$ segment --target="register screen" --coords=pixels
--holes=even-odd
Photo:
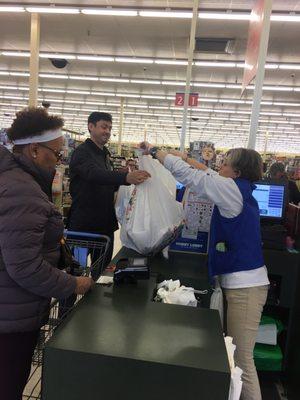
[[[279,218],[283,218],[284,200],[284,192],[285,188],[284,186],[268,184],[262,184],[256,183],[256,188],[253,192],[253,196],[254,196],[258,203],[261,217]]]

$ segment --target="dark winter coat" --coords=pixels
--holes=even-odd
[[[72,204],[69,217],[68,229],[74,231],[80,231],[110,235],[118,229],[118,225],[115,212],[114,201],[115,192],[120,185],[127,185],[126,180],[127,172],[121,172],[113,171],[110,160],[110,154],[107,148],[100,149],[91,139],[88,139],[73,152],[70,163],[70,191],[72,198]]]
[[[0,145],[0,333],[31,331],[38,329],[47,321],[49,306],[51,298],[66,298],[74,292],[76,285],[75,278],[57,269],[60,252],[59,242],[63,234],[63,226],[60,214],[49,200],[47,193],[49,196],[53,176],[39,168],[23,155],[13,155],[4,147]]]

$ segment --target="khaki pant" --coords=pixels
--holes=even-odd
[[[243,384],[241,400],[261,400],[261,393],[256,368],[254,363],[253,354],[258,328],[260,321],[263,308],[267,299],[268,286],[259,286],[255,287],[236,289],[224,289],[225,294],[228,306],[227,311],[227,335],[233,337],[233,342],[236,346],[235,357],[235,362],[243,371],[242,379]]]

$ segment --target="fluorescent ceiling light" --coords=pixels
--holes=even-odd
[[[175,107],[177,111],[179,109],[176,107],[160,106],[148,106],[150,110],[151,109],[164,109],[168,110],[171,109],[175,109]]]
[[[13,76],[28,77],[31,75],[29,73],[19,72],[10,72],[9,75]]]
[[[279,65],[274,63],[266,63],[265,65],[265,69],[278,69]],[[237,62],[236,65],[237,68],[243,68],[245,67],[245,63],[243,62]]]
[[[6,71],[0,71],[0,75],[5,76],[9,76],[10,74],[10,72]]]
[[[69,78],[68,75],[60,74],[47,74],[41,73],[40,72],[39,77],[44,78],[61,79],[67,79]]]
[[[44,92],[57,93],[66,93],[66,90],[60,89],[48,89],[42,88],[38,90]]]
[[[199,12],[198,16],[200,19],[229,20],[235,20],[246,21],[250,20],[250,13],[245,13],[225,12]]]
[[[294,14],[290,13],[292,14],[275,14],[271,15],[271,21],[284,22],[300,22],[300,15],[298,14]]]
[[[294,88],[292,87],[276,86],[263,86],[263,90],[276,91],[294,91]],[[297,90],[296,88],[295,90]]]
[[[138,12],[134,10],[120,10],[105,8],[101,9],[101,8],[96,9],[88,8],[86,9],[81,9],[81,13],[89,15],[101,15],[120,16],[137,16],[138,14]]]
[[[11,56],[26,57],[30,57],[30,52],[25,52],[9,51],[3,51],[1,54],[5,56]]]
[[[140,98],[142,96],[134,94],[120,93],[116,93],[115,96],[120,97],[136,98]]]
[[[157,80],[150,80],[144,79],[146,80],[140,79],[131,79],[130,82],[133,83],[147,84],[151,84],[160,85],[161,83],[161,81]]]
[[[76,59],[76,56],[74,55],[67,54],[63,54],[45,53],[40,53],[39,56],[41,58],[58,59]]]
[[[156,59],[153,61],[157,64],[168,65],[187,65],[188,63],[187,61],[173,60],[160,59]]]
[[[265,69],[278,69],[279,65],[274,63],[266,63],[265,65]]]
[[[285,106],[299,107],[300,105],[300,103],[296,103],[284,102],[273,102],[272,104],[276,105]]]
[[[236,63],[234,62],[227,62],[209,61],[196,61],[195,60],[194,65],[199,66],[203,66],[220,67],[227,67],[231,68],[232,67],[236,67]]]
[[[208,103],[212,102],[216,103],[221,102],[221,99],[205,98],[201,98],[201,102],[210,102]]]
[[[154,99],[166,99],[166,97],[165,96],[153,95],[141,95],[141,98]],[[173,96],[172,99],[174,99]]]
[[[65,8],[49,6],[50,7],[26,7],[26,11],[30,12],[31,13],[41,13],[60,14],[79,14],[80,12],[80,10],[76,8]]]
[[[225,84],[211,83],[194,83],[196,82],[190,84],[195,87],[203,87],[220,88],[225,88]]]
[[[28,97],[11,96],[9,96],[11,95],[4,95],[0,97],[2,98],[16,100],[28,100]]]
[[[300,70],[300,65],[298,64],[280,64],[279,67],[279,69],[296,70]]]
[[[16,7],[4,6],[0,6],[0,12],[25,12],[25,11],[24,7]]]
[[[188,12],[170,11],[139,11],[139,16],[144,17],[153,17],[172,18],[192,18],[192,12]]]
[[[77,94],[81,94],[88,95],[91,93],[88,91],[81,90],[83,91],[77,90],[66,90],[66,93]]]
[[[146,109],[149,107],[145,105],[132,104],[128,104],[126,105],[125,106],[125,107],[132,108],[141,108]]]
[[[83,76],[79,76],[71,75],[70,74],[69,79],[79,80],[90,81],[97,81],[100,79],[96,77]]]
[[[155,63],[154,62],[154,60],[147,58],[139,58],[131,57],[133,58],[127,57],[116,57],[115,60],[116,62],[133,63],[151,64]]]
[[[260,115],[271,116],[287,116],[288,114],[279,113],[273,112],[260,112]]]
[[[109,96],[114,97],[116,96],[115,93],[107,92],[93,92],[92,90],[91,95],[102,96]]]
[[[241,89],[242,87],[241,85],[235,84],[227,84],[223,86],[229,89]],[[249,88],[249,87],[250,86],[246,87]]]
[[[228,99],[222,100],[224,99],[218,99],[218,102],[222,103],[222,102],[226,103],[241,104],[245,104],[245,101],[244,100]]]
[[[144,58],[128,57],[122,57],[102,56],[84,55],[66,54],[44,53],[39,53],[40,58],[54,58],[75,59],[87,61],[101,61],[114,62],[143,63],[151,64],[153,63],[165,65],[187,65],[187,60],[159,59]],[[200,66],[232,68],[236,67],[240,68],[244,68],[245,63],[243,62],[212,61],[205,61],[197,60],[192,63],[196,66]],[[300,70],[300,64],[284,64],[286,63],[279,64],[271,63],[267,63],[265,67],[267,69],[281,69],[294,70],[292,69]],[[7,56],[30,57],[30,52],[24,51],[4,51],[0,54]]]
[[[100,77],[99,79],[100,81],[109,82],[113,82],[128,83],[130,82],[129,79],[121,78],[110,78]]]
[[[115,61],[115,59],[114,57],[106,56],[96,56],[85,55],[81,56],[77,56],[78,61],[79,60],[90,61],[104,61],[111,62]]]
[[[162,81],[162,85],[168,85],[181,86],[185,86],[186,84],[186,82],[180,81],[182,82],[178,81]]]

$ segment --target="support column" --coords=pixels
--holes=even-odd
[[[189,51],[188,56],[188,63],[186,77],[186,81],[184,101],[184,105],[182,125],[181,131],[180,146],[180,150],[184,152],[185,146],[186,130],[187,120],[187,116],[189,100],[190,88],[190,83],[192,71],[194,51],[195,45],[195,38],[198,15],[199,0],[194,0],[193,12],[193,16],[191,24],[190,39]]]
[[[124,116],[124,100],[123,96],[120,100],[120,112],[119,125],[119,129],[118,146],[118,155],[121,155],[122,139],[123,134]]]
[[[259,123],[259,118],[261,103],[262,94],[265,71],[265,65],[267,54],[269,37],[270,25],[270,20],[272,8],[272,0],[265,0],[264,9],[263,24],[260,43],[259,47],[258,66],[255,81],[255,86],[253,98],[250,126],[248,144],[248,148],[255,149],[257,132]]]
[[[263,156],[263,160],[264,162],[266,161],[266,157],[268,142],[269,137],[269,133],[267,130],[265,138],[265,143]]]
[[[39,70],[39,58],[40,36],[40,16],[36,13],[31,13],[31,26],[30,49],[30,66],[29,89],[29,107],[36,107],[38,102],[38,92]]]
[[[147,138],[147,123],[145,123],[144,128],[144,142],[146,142]]]

